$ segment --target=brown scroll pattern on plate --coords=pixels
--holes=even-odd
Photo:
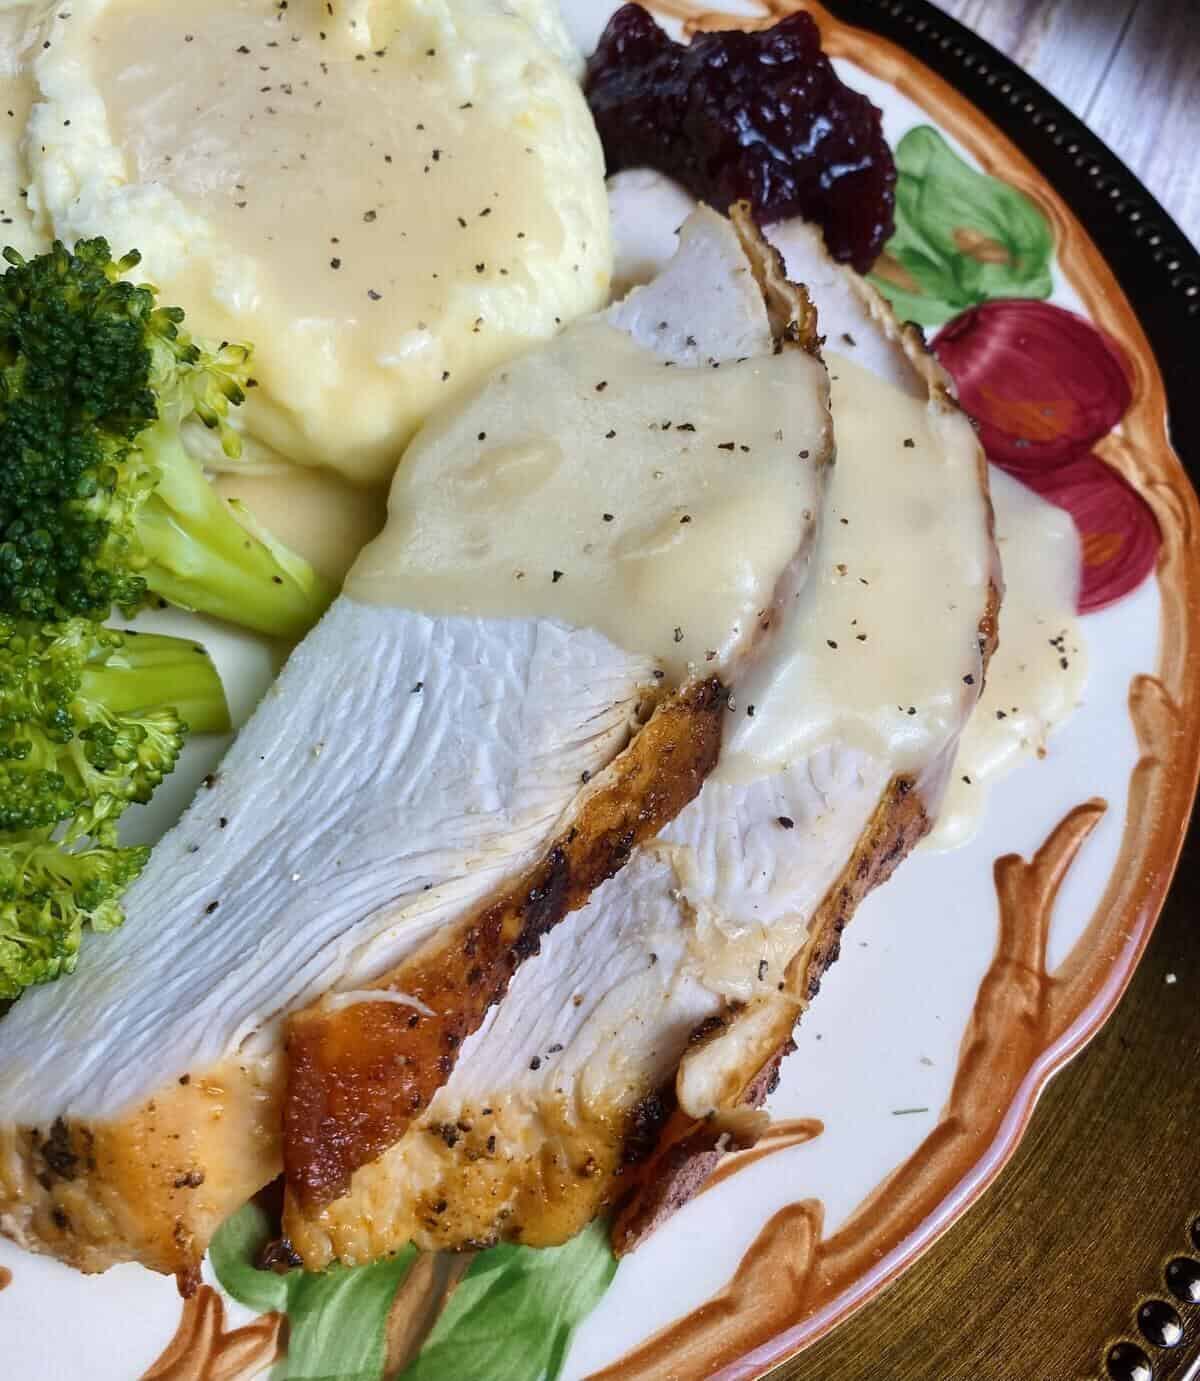
[[[722,1158],[706,1181],[699,1194],[705,1194],[722,1182],[763,1158],[811,1141],[822,1135],[825,1126],[820,1120],[804,1118],[775,1121],[753,1146],[743,1151],[729,1153]]]
[[[174,1336],[163,1353],[142,1376],[141,1381],[242,1381],[262,1373],[284,1354],[283,1315],[276,1312],[269,1313],[236,1330],[226,1331],[223,1300],[217,1291],[205,1284],[183,1304],[181,1320]]]

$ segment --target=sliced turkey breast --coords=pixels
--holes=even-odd
[[[685,777],[689,794],[679,799],[669,781],[680,778],[687,750],[682,734],[656,743],[652,723],[639,739],[641,790],[620,779],[593,796],[592,819],[621,814],[599,849],[586,822],[573,821],[546,859],[485,915],[466,915],[458,926],[446,928],[379,979],[356,1001],[322,1002],[291,1017],[287,1028],[288,1078],[284,1114],[284,1161],[290,1195],[311,1213],[346,1192],[353,1174],[401,1139],[445,1081],[465,1040],[504,993],[517,966],[561,916],[577,907],[690,799],[715,760],[716,745],[706,734],[702,746],[703,763]],[[680,251],[650,287],[635,292],[607,313],[608,326],[655,341],[655,348],[670,364],[714,369],[781,352],[806,366],[797,383],[809,376],[814,320],[802,291],[788,282],[747,215],[732,224],[703,209],[683,228]],[[806,489],[796,530],[786,539],[794,557],[774,586],[771,603],[754,611],[752,627],[760,636],[803,585],[816,511],[816,492]],[[704,445],[724,470],[724,456],[752,452],[754,447],[720,432],[694,444],[697,424],[678,415],[662,418],[667,390],[660,386],[653,396],[662,406],[649,421],[650,428],[685,436],[680,460],[689,468],[701,463],[695,447]],[[797,400],[781,395],[767,401],[766,429],[776,438],[799,437],[787,463],[807,467],[813,464],[812,426],[796,428]],[[687,600],[707,601],[721,583],[710,566],[685,571]],[[652,549],[700,518],[673,512],[667,521],[670,536],[651,518]],[[729,664],[730,655],[696,646],[693,655],[704,666]],[[748,635],[738,639],[737,662],[750,660],[762,638]],[[685,644],[694,620],[682,615],[673,642]],[[733,469],[738,490],[756,483],[752,470]],[[604,379],[592,386],[605,393],[621,381]],[[748,542],[769,541],[769,534],[751,529]],[[754,330],[728,328],[740,319],[755,322]],[[468,408],[463,424],[472,431],[477,413]],[[706,293],[693,294],[696,282],[713,285]],[[707,707],[716,705],[710,689],[702,690]],[[748,297],[755,302],[755,319],[744,308]],[[731,532],[731,556],[741,561]]]
[[[804,297],[759,266],[768,256],[748,229],[744,245],[722,218],[702,213],[687,231],[678,266],[610,319],[640,351],[647,397],[659,376],[678,398],[685,373],[703,387],[712,426],[722,421],[708,369],[749,357],[772,362],[782,333],[798,343],[786,370],[764,369],[756,386],[782,401],[776,423],[789,452],[716,454],[750,482],[773,473],[786,518],[775,545],[717,591],[730,617],[694,670],[673,654],[668,615],[647,588],[647,626],[669,628],[663,654],[572,621],[566,581],[543,579],[535,593],[495,609],[412,601],[379,596],[390,570],[411,560],[405,533],[436,527],[439,475],[424,494],[398,479],[388,531],[319,626],[296,651],[220,767],[129,892],[124,929],[88,942],[76,975],[26,995],[4,1019],[0,1047],[0,1231],[89,1272],[131,1259],[192,1283],[213,1230],[283,1167],[284,1027],[293,1012],[291,1114],[296,1162],[326,1187],[405,1124],[451,1073],[457,1051],[545,933],[694,796],[717,757],[727,691],[780,603],[801,586],[831,443],[825,371],[815,356],[815,321]],[[473,487],[548,526],[553,476],[529,475],[530,448],[492,452],[481,432],[464,459]],[[652,482],[638,468],[662,455],[629,442],[620,479],[635,490]],[[354,1086],[371,1090],[373,1122],[363,1136],[362,1104],[337,1097]],[[428,426],[437,443],[467,425],[459,413]],[[700,507],[686,539],[704,549],[706,517]],[[610,404],[587,376],[591,421]],[[577,438],[549,438],[568,469]],[[490,531],[464,557],[487,555]],[[479,395],[508,382],[503,370]]]
[[[550,936],[464,1047],[451,1077],[403,1140],[355,1173],[349,1194],[312,1212],[290,1202],[284,1232],[308,1266],[371,1260],[413,1240],[428,1249],[480,1246],[502,1239],[543,1246],[564,1241],[604,1208],[622,1204],[614,1240],[626,1251],[698,1188],[723,1150],[750,1144],[762,1127],[761,1104],[858,902],[895,869],[935,818],[960,733],[976,703],[994,642],[1000,583],[983,455],[936,362],[863,280],[829,262],[817,235],[793,225],[778,234],[790,275],[813,285],[826,342],[848,358],[829,357],[838,452],[810,581],[737,689],[717,769],[691,804]],[[870,393],[860,369],[888,386]],[[893,421],[863,415],[895,409]]]

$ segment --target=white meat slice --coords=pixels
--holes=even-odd
[[[30,992],[5,1020],[0,1069],[0,1106],[16,1122],[68,1114],[95,1118],[178,1076],[275,1040],[268,1019],[340,983],[352,988],[419,938],[490,891],[544,840],[586,771],[598,772],[625,743],[639,696],[652,681],[654,667],[593,634],[539,621],[436,620],[405,610],[363,605],[342,597],[300,648],[181,823],[162,840],[126,899],[130,922],[114,935],[90,940],[76,975]]]
[[[884,880],[923,834],[936,814],[959,734],[978,698],[982,673],[955,690],[959,715],[916,772],[899,773],[886,758],[847,743],[827,744],[775,774],[745,783],[710,777],[697,799],[554,933],[463,1051],[454,1072],[419,1125],[385,1155],[356,1172],[350,1193],[313,1215],[288,1208],[284,1231],[308,1266],[371,1260],[412,1240],[429,1249],[458,1248],[505,1239],[544,1246],[565,1240],[605,1207],[623,1202],[615,1239],[619,1250],[630,1248],[698,1187],[721,1151],[754,1139],[758,1106],[789,1047],[792,1028],[837,953],[841,931],[866,891]],[[915,333],[899,326],[884,303],[861,280],[831,264],[816,233],[794,224],[775,236],[793,278],[818,285],[822,334],[861,363],[963,428],[943,375]],[[983,570],[993,573],[978,592],[979,673],[994,644],[999,588],[982,454],[973,448],[981,496],[977,543]],[[632,246],[618,236],[618,263],[654,271],[653,216]],[[623,215],[619,186],[612,194],[618,232]],[[678,212],[670,187],[662,192],[673,214]]]

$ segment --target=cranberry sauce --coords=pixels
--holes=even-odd
[[[650,166],[676,179],[697,197],[723,211],[736,200],[747,198],[765,223],[798,215],[821,226],[831,256],[866,273],[892,232],[896,173],[876,106],[841,82],[821,48],[818,27],[807,13],[797,13],[755,33],[733,30],[699,34],[687,45],[675,43],[639,5],[627,4],[613,15],[588,65],[585,91],[601,137],[610,174],[634,166]]]

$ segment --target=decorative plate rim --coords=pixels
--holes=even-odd
[[[1186,557],[1187,540],[1200,529],[1200,505],[1182,455],[1200,456],[1200,405],[1190,400],[1182,366],[1164,353],[1171,334],[1181,334],[1200,317],[1200,256],[1140,183],[1085,126],[1006,58],[925,0],[755,0],[771,18],[805,8],[818,20],[828,52],[848,58],[913,100],[976,157],[982,167],[1031,195],[1057,228],[1059,265],[1095,321],[1134,346],[1129,352],[1138,380],[1139,443],[1099,447],[1107,461],[1134,483],[1158,516],[1163,543],[1155,579],[1163,611],[1155,674],[1134,678],[1129,706],[1140,753],[1128,779],[1129,813],[1110,865],[1106,888],[1079,945],[1091,935],[1107,939],[1103,963],[1079,989],[1067,1018],[1025,1068],[998,1120],[953,1182],[874,1263],[800,1321],[778,1326],[709,1373],[712,1381],[754,1381],[792,1358],[878,1294],[939,1239],[988,1189],[1015,1154],[1047,1083],[1100,1031],[1126,990],[1154,932],[1182,852],[1200,771],[1200,561]],[[718,16],[692,0],[642,0],[657,12],[692,20]],[[645,1339],[601,1374],[616,1378],[651,1339]],[[1054,830],[1035,861],[1086,805],[1079,805]],[[874,1193],[887,1189],[898,1164]],[[1078,846],[1090,826],[1075,830]],[[212,1325],[197,1314],[195,1327]]]

